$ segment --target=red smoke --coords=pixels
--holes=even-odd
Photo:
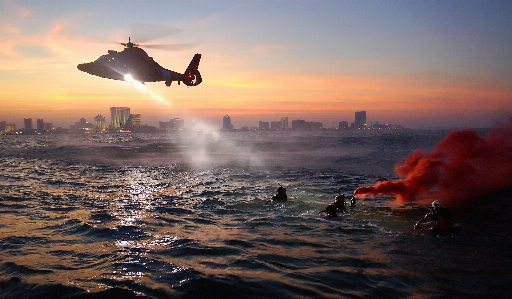
[[[395,171],[402,178],[395,181],[380,182],[373,186],[359,187],[354,191],[354,195],[388,195],[395,194],[399,200],[410,201],[422,196],[428,196],[432,198],[448,201],[455,201],[469,199],[496,192],[507,190],[512,190],[512,117],[506,126],[492,129],[487,138],[482,138],[473,130],[454,131],[437,144],[435,148],[429,153],[417,151],[412,154],[401,164],[395,165]]]

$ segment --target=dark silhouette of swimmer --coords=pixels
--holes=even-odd
[[[437,227],[441,227],[452,226],[453,224],[451,220],[451,213],[449,209],[440,206],[437,200],[432,203],[433,209],[428,212],[424,217],[415,224],[414,229],[419,229]]]
[[[333,202],[327,206],[325,210],[320,212],[320,213],[324,213],[331,217],[336,217],[338,216],[338,212],[345,212],[347,203],[345,199],[344,193],[340,193],[340,194],[336,196],[334,202]],[[355,200],[351,200],[351,204],[355,204]]]
[[[280,184],[278,185],[281,186],[277,189],[277,193],[272,197],[272,201],[287,201],[288,198],[286,192],[286,188],[285,188]]]

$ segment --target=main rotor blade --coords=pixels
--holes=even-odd
[[[138,23],[131,24],[130,35],[132,41],[139,44],[152,40],[179,33],[183,31],[182,29],[167,26]]]
[[[144,45],[144,44],[139,47],[146,48],[150,48],[163,50],[172,51],[178,51],[187,50],[198,46],[200,44],[196,43],[183,43],[179,44],[162,44]]]

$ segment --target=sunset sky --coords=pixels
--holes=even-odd
[[[171,1],[95,1],[28,1],[0,0],[0,119],[23,127],[23,118],[41,119],[66,128],[83,118],[90,122],[100,113],[110,121],[109,107],[125,106],[142,115],[142,123],[157,126],[158,122],[184,117],[186,127],[199,126],[221,128],[223,115],[230,115],[234,126],[258,126],[258,121],[276,121],[283,117],[323,122],[324,127],[337,126],[340,121],[354,122],[354,111],[367,110],[367,122],[399,123],[407,127],[490,127],[497,120],[512,115],[512,1],[332,1],[313,0],[235,1]],[[195,47],[180,51],[145,49],[161,66],[183,73],[194,53],[202,53],[200,71],[204,82],[195,87],[174,84],[167,88],[163,82],[147,83],[143,89],[131,83],[100,78],[77,70],[76,64],[93,61],[110,50],[124,50],[117,42],[127,42],[129,35],[134,43],[149,38],[164,26],[182,29],[177,33],[155,39],[147,43],[195,43]]]

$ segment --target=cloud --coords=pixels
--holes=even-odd
[[[16,20],[25,19],[32,15],[34,12],[31,10],[27,8],[17,5],[14,1],[8,0],[3,0],[3,6],[2,13],[0,13],[4,22],[11,20]]]
[[[22,36],[23,30],[22,24],[27,21],[28,17],[32,15],[32,11],[23,7],[19,6],[12,1],[4,0],[2,9],[0,11],[0,33],[2,33],[2,45],[0,48],[0,56],[9,58],[16,57],[17,54],[14,48],[25,40],[24,36]]]

